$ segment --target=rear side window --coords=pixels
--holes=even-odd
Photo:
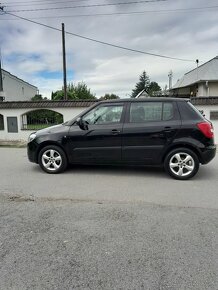
[[[174,112],[173,103],[169,102],[138,102],[136,103],[131,103],[130,110],[130,123],[141,123],[155,121],[170,120],[174,117]]]
[[[189,102],[178,102],[180,113],[183,120],[204,120],[204,118],[200,112]]]

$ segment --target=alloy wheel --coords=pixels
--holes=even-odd
[[[181,177],[186,177],[192,174],[192,173],[195,168],[195,162],[193,158],[190,154],[183,152],[178,152],[171,157],[169,161],[169,167],[170,169],[176,176]]]
[[[53,149],[48,149],[43,153],[41,158],[42,164],[48,171],[55,171],[59,170],[62,164],[62,158],[59,152]]]

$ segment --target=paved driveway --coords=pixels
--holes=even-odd
[[[0,148],[1,169],[0,167],[0,288],[6,290],[41,290],[78,289],[109,290],[113,289],[131,290],[135,289],[162,290],[218,290],[218,225],[218,157],[207,166],[201,168],[199,173],[194,179],[183,182],[171,179],[161,169],[90,167],[73,167],[61,175],[49,175],[41,171],[37,165],[28,162],[25,149]]]

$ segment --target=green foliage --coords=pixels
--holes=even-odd
[[[149,85],[148,89],[147,90],[147,94],[148,92],[149,96],[154,96],[156,92],[160,92],[161,91],[161,87],[159,86],[157,82],[151,82]]]
[[[43,109],[39,109],[41,110],[30,111],[32,112],[27,113],[27,123],[28,125],[35,124],[58,124],[63,123],[63,116],[60,114],[56,112],[49,110]]]
[[[80,82],[77,84],[69,83],[67,87],[67,95],[69,100],[75,100],[92,99],[96,99],[96,97],[92,94],[90,90],[84,82]],[[63,89],[55,92],[52,92],[51,99],[54,100],[63,100],[64,98],[64,91]]]
[[[36,94],[35,96],[31,98],[32,101],[36,101],[47,100],[47,98],[45,97],[43,98],[41,94]]]
[[[105,94],[104,96],[100,97],[100,100],[108,100],[119,99],[121,98],[117,95],[113,94]]]
[[[135,87],[132,91],[131,98],[135,98],[144,88],[147,92],[147,90],[150,84],[150,80],[145,71],[142,71],[144,72],[140,75],[139,80],[139,81],[140,82],[136,83]]]
[[[147,75],[145,71],[143,71],[139,78],[139,82],[137,83],[136,83],[135,87],[132,91],[131,98],[135,98],[144,88],[146,92],[149,96],[153,96],[155,92],[160,91],[161,91],[161,89],[157,82],[150,82],[149,76]]]

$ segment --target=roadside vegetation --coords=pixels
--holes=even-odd
[[[36,130],[41,129],[57,124],[63,123],[63,116],[53,111],[47,110],[38,110],[30,112],[26,115],[27,117],[27,123],[23,127],[24,130]],[[90,89],[85,82],[74,83],[72,82],[67,85],[67,94],[68,100],[97,100],[97,99],[101,100],[105,100],[120,99],[120,97],[113,93],[105,93],[105,95],[98,98],[92,93]],[[140,76],[139,75],[139,80],[136,84],[131,94],[131,98],[135,98],[140,92],[144,90],[149,96],[153,96],[157,92],[161,91],[161,89],[157,82],[151,81],[149,77],[144,70]],[[64,92],[63,88],[51,93],[51,101],[64,101]],[[48,101],[48,99],[40,94],[33,96],[32,101]]]

